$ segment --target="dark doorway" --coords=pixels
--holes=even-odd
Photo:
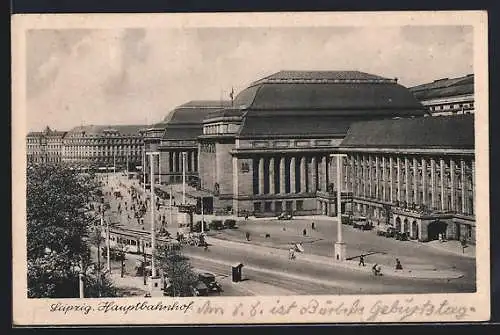
[[[436,240],[439,238],[439,234],[443,234],[444,235],[446,233],[447,223],[444,222],[439,220],[438,220],[431,222],[428,226],[428,239],[429,241]]]
[[[396,217],[395,226],[396,231],[399,232],[401,231],[401,219],[398,217]]]

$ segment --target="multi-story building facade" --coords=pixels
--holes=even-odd
[[[219,110],[230,105],[229,101],[191,101],[177,107],[165,117],[163,121],[148,129],[145,135],[145,142],[146,152],[159,152],[160,156],[160,161],[156,156],[154,171],[156,183],[165,184],[182,182],[182,169],[183,159],[185,159],[185,166],[186,177],[188,181],[194,181],[198,180],[199,161],[198,156],[198,137],[203,133],[203,119],[215,111]],[[150,171],[149,158],[146,162],[146,171],[148,183]]]
[[[90,125],[76,127],[69,131],[64,138],[62,150],[62,161],[70,165],[80,167],[111,167],[115,166],[118,170],[126,167],[128,162],[129,169],[133,169],[142,166],[144,151],[143,135],[147,127],[142,125],[119,125],[103,126]]]
[[[475,243],[475,216],[474,212],[475,186],[474,127],[474,115],[464,115],[433,118],[401,119],[354,123],[341,145],[341,151],[347,154],[344,163],[346,170],[343,187],[353,193],[353,210],[355,214],[366,216],[376,224],[385,223],[391,224],[399,231],[408,233],[410,238],[424,241],[436,239],[440,233],[450,239],[466,239]]]
[[[203,125],[203,135],[199,136],[199,172],[201,180],[201,188],[212,195],[215,208],[231,209],[234,213],[253,212],[257,215],[272,215],[285,210],[292,211],[297,214],[315,214],[320,212],[318,197],[326,204],[325,214],[332,215],[336,214],[335,201],[336,187],[335,182],[336,168],[329,155],[337,151],[351,124],[358,121],[421,116],[425,115],[425,109],[413,96],[410,91],[395,80],[355,71],[326,71],[316,72],[282,71],[251,84],[237,96],[232,107],[224,109],[205,119]],[[342,197],[347,204],[350,195],[346,192]]]
[[[29,132],[26,137],[27,153],[27,161],[30,163],[60,163],[62,160],[62,153],[63,139],[67,132],[52,130],[47,126],[43,132]]]
[[[414,95],[422,104],[428,108],[429,114],[434,116],[447,115],[474,114],[474,75],[470,74],[465,76],[451,79],[447,78],[439,79],[432,82],[412,87],[410,89]]]

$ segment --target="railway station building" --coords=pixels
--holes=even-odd
[[[229,106],[229,102],[225,101],[202,101],[195,100],[186,103],[177,107],[166,116],[161,122],[150,127],[145,133],[144,141],[146,152],[159,152],[160,157],[158,162],[158,157],[154,157],[154,171],[155,183],[159,184],[182,183],[182,171],[183,155],[185,155],[185,162],[186,176],[187,180],[194,181],[198,180],[199,161],[198,156],[198,136],[202,134],[203,128],[203,119],[212,112],[223,108]],[[150,164],[149,157],[145,162],[147,179],[149,184]]]
[[[437,239],[440,233],[448,239],[466,239],[475,244],[475,168],[474,145],[474,115],[448,116],[372,121],[353,124],[342,142],[341,149],[347,156],[344,163],[348,166],[344,188],[352,192],[353,213],[370,218],[375,225],[382,223],[391,224],[398,231],[408,233],[410,238],[425,241]]]
[[[425,114],[425,108],[417,101],[409,90],[401,85],[396,80],[356,71],[281,71],[253,83],[237,95],[231,107],[211,113],[203,122],[203,134],[198,137],[199,151],[199,173],[202,189],[212,195],[214,208],[225,208],[239,215],[248,211],[258,216],[273,216],[282,211],[291,211],[298,215],[315,214],[336,215],[336,165],[330,155],[339,151],[342,141],[353,123],[361,121],[419,117]],[[349,206],[352,193],[342,189],[343,206]],[[347,173],[348,167],[345,163],[342,167]]]

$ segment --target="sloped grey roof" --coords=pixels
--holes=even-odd
[[[428,83],[416,86],[410,88],[416,98],[420,100],[425,100],[434,98],[447,97],[459,95],[474,94],[474,76],[475,75],[471,74],[463,77],[449,79],[445,78],[433,81],[432,83]]]
[[[111,132],[115,131],[122,135],[139,135],[140,131],[148,128],[148,125],[87,125],[83,126],[79,126],[72,129],[67,133],[72,134],[79,134],[84,133],[88,135],[97,135],[105,133],[107,131]]]
[[[177,107],[170,113],[165,117],[162,123],[174,124],[191,123],[202,123],[203,120],[209,113],[222,108],[230,106],[230,102],[226,101],[201,101],[195,100],[197,101],[191,101]]]
[[[368,114],[370,109],[382,109],[417,110],[422,109],[422,116],[424,112],[422,105],[418,102],[408,89],[398,84],[392,79],[388,79],[378,76],[357,71],[282,71],[257,81],[238,94],[234,102],[234,108],[244,108],[250,110],[327,110],[366,109]]]
[[[474,115],[460,115],[455,116],[424,117],[405,119],[397,119],[361,122],[352,124],[341,146],[347,148],[351,147],[406,148],[427,148],[431,147],[446,148],[474,149]]]

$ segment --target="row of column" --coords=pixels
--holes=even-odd
[[[162,174],[177,173],[182,173],[182,151],[162,151],[161,154],[162,166],[164,163],[164,167],[162,169]],[[187,151],[186,162],[186,172],[194,172],[198,171],[198,164],[197,153],[194,149],[190,151]]]
[[[401,202],[422,204],[434,209],[457,211],[473,215],[473,203],[469,200],[473,198],[475,183],[475,167],[474,160],[467,162],[463,159],[456,160],[452,158],[448,159],[441,158],[411,157],[368,155],[350,155],[348,159],[350,167],[347,178],[349,185],[355,196],[393,202],[397,201]],[[449,172],[449,182],[444,180]],[[430,181],[428,180],[429,174],[427,168],[430,168]],[[456,202],[460,191],[460,202]],[[457,164],[459,168],[459,173],[457,177]]]
[[[314,192],[327,189],[329,176],[329,159],[327,155],[307,157],[309,156],[273,157],[264,157],[256,158],[254,165],[258,170],[255,188],[255,194],[276,194]],[[275,188],[278,183],[278,189]],[[265,185],[268,186],[266,191]]]

